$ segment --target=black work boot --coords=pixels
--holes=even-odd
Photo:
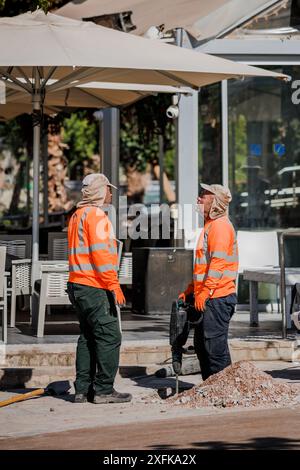
[[[85,403],[89,400],[87,400],[87,395],[82,393],[76,393],[74,399],[74,403]]]
[[[132,395],[128,393],[120,393],[113,389],[113,392],[110,394],[95,394],[93,402],[95,404],[119,403],[130,402],[132,399]]]

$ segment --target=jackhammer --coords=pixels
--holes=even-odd
[[[170,334],[169,336],[172,353],[172,364],[174,372],[176,376],[176,394],[178,394],[179,385],[178,376],[180,375],[182,367],[182,354],[189,351],[182,347],[184,346],[188,338],[191,329],[202,321],[203,317],[203,313],[196,310],[194,306],[194,300],[193,296],[188,296],[185,303],[180,299],[172,303],[172,308],[170,318]]]

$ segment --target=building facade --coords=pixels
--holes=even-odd
[[[226,35],[197,46],[199,51],[208,53],[285,73],[292,78],[287,83],[267,78],[249,78],[242,80],[231,80],[203,88],[199,94],[199,180],[205,182],[217,182],[229,185],[233,195],[233,201],[231,207],[231,217],[238,229],[258,229],[299,227],[300,223],[300,40],[300,9],[295,10],[295,2],[289,0],[280,2],[227,33]]]

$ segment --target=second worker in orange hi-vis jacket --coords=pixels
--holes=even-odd
[[[231,360],[228,345],[228,332],[229,322],[234,312],[237,300],[236,293],[236,279],[238,272],[238,250],[235,230],[228,216],[228,206],[231,200],[231,195],[229,190],[221,185],[216,184],[208,185],[202,184],[200,193],[197,202],[204,216],[204,227],[198,240],[196,250],[194,263],[193,280],[186,289],[187,290],[178,296],[183,300],[193,297],[196,310],[203,312],[203,320],[195,326],[194,341],[195,350],[199,360],[203,380],[220,371],[231,364]]]
[[[82,200],[78,203],[76,212],[71,217],[68,227],[69,268],[68,294],[71,302],[77,311],[81,333],[77,344],[76,360],[75,403],[82,403],[89,400],[96,404],[129,402],[132,398],[130,394],[116,392],[113,387],[119,364],[119,358],[121,339],[121,335],[116,306],[124,305],[125,301],[118,279],[118,262],[117,243],[114,236],[112,224],[104,211],[103,206],[111,203],[111,185],[105,174],[90,174],[83,179]]]

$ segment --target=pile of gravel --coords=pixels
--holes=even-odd
[[[299,392],[295,386],[291,384],[277,382],[268,374],[258,369],[252,362],[240,361],[228,367],[222,371],[210,377],[205,381],[189,390],[182,393],[176,397],[169,398],[168,402],[174,404],[194,408],[210,406],[221,407],[225,408],[230,407],[278,407],[287,406],[297,401],[297,396]]]

